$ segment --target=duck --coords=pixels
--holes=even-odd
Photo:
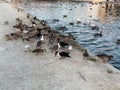
[[[99,26],[95,25],[96,26],[91,26],[91,30],[99,30]]]
[[[36,26],[38,24],[34,21],[30,22],[32,23],[32,26]]]
[[[63,25],[64,26],[59,27],[59,29],[65,30],[69,30],[68,29],[67,27]]]
[[[103,35],[101,30],[99,33],[95,33],[94,36],[97,37],[102,37]]]
[[[41,32],[38,33],[33,36],[37,38],[37,39],[41,39],[42,35]]]
[[[99,55],[95,55],[102,60],[103,60],[104,64],[105,63],[113,58],[113,56],[112,55],[102,54],[97,54]]]
[[[34,15],[33,20],[36,20],[38,18],[35,16]]]
[[[38,49],[34,49],[32,52],[32,53],[36,53],[37,56],[38,53],[43,54],[45,52],[47,52],[46,49],[36,48]]]
[[[83,59],[86,58],[90,57],[89,56],[89,54],[87,50],[85,50],[83,54]]]
[[[61,51],[63,52],[56,51],[55,53],[55,57],[57,54],[60,58],[61,60],[63,58],[64,60],[66,56],[67,57],[71,58],[71,55],[70,57],[69,52]]]
[[[59,43],[58,41],[58,48],[62,48],[60,47],[65,48],[69,48],[67,49],[72,50],[72,46],[69,44],[65,42],[60,41]]]
[[[36,49],[37,48],[41,48],[43,43],[40,39],[39,41],[37,41]]]
[[[31,47],[29,44],[24,46],[24,50],[25,52],[30,51],[31,51],[30,47]]]
[[[68,39],[71,40],[76,40],[76,37],[73,37],[75,36],[70,33],[68,33]]]
[[[53,19],[53,22],[59,22],[59,19]]]
[[[82,23],[81,22],[78,18],[77,23],[78,24]]]
[[[67,18],[67,15],[63,15],[63,18]]]

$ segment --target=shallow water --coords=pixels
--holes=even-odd
[[[76,41],[96,55],[99,54],[103,53],[111,55],[113,55],[114,58],[108,62],[111,64],[115,67],[119,69],[120,69],[120,54],[119,56],[120,50],[120,45],[117,45],[116,43],[116,39],[120,39],[120,10],[118,13],[118,10],[112,6],[110,9],[106,10],[104,4],[100,5],[101,4],[96,4],[92,5],[91,3],[87,3],[71,2],[46,2],[41,1],[39,2],[31,2],[26,4],[28,5],[23,5],[24,9],[31,14],[42,20],[46,20],[52,28],[57,29],[59,29],[60,26],[66,26],[67,28],[67,30],[63,32],[61,30],[60,32],[64,34],[68,34],[70,31],[76,38],[77,36]],[[98,25],[100,29],[99,31],[95,30],[90,30],[92,29],[88,26],[88,24],[92,25],[96,24]],[[94,33],[101,31],[103,32],[103,36],[101,37],[94,37]],[[59,22],[54,22],[53,19],[59,19]],[[77,20],[81,20],[81,24],[77,24]],[[74,26],[68,24],[71,22],[74,22]],[[65,17],[64,19],[63,15],[67,15],[66,19]],[[87,24],[87,25],[84,25],[84,23]]]

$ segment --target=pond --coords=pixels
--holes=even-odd
[[[64,26],[68,27],[67,28],[64,32],[60,31],[60,32],[64,34],[68,34],[70,32],[76,37],[76,41],[81,45],[96,55],[99,54],[104,53],[109,55],[113,55],[113,59],[109,61],[108,62],[118,69],[120,69],[120,45],[118,44],[116,44],[116,40],[119,39],[120,39],[120,11],[113,6],[109,6],[111,7],[108,9],[105,8],[105,4],[95,4],[83,2],[62,2],[58,1],[56,2],[44,1],[40,1],[38,2],[30,2],[24,5],[23,6],[23,7],[26,11],[34,16],[36,16],[41,20],[46,20],[53,29],[58,29],[59,31],[59,27]],[[101,37],[94,37],[94,34],[98,32],[101,31],[103,32],[103,36]],[[89,26],[92,26],[95,25],[99,26],[99,30],[91,30],[91,27]],[[77,24],[78,19],[81,23]],[[59,22],[55,22],[54,20],[59,20]],[[70,25],[70,23],[74,24],[75,25]]]

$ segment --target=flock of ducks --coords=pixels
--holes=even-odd
[[[27,15],[28,20],[29,18],[30,24],[28,25],[23,23],[23,20],[19,18],[16,18],[16,23],[13,27],[15,30],[15,32],[8,34],[5,35],[5,37],[6,41],[11,40],[16,40],[20,39],[24,42],[28,42],[28,44],[24,46],[24,51],[29,51],[36,54],[36,55],[41,54],[41,55],[46,53],[48,49],[49,51],[50,49],[50,51],[55,53],[55,57],[57,55],[64,59],[66,57],[72,57],[69,55],[70,53],[69,51],[73,49],[72,45],[70,45],[69,41],[72,40],[74,40],[74,36],[70,33],[67,35],[62,35],[57,31],[50,28],[48,24],[45,20],[41,20],[41,21],[36,18],[37,17],[32,17],[29,15]],[[31,49],[31,42],[34,46],[35,43],[36,46],[35,47],[37,48]],[[44,48],[45,45],[48,48]]]
[[[32,50],[31,51],[31,46],[29,44],[24,46],[24,50],[27,51],[29,51],[36,54],[36,55],[41,54],[43,54],[47,52],[47,51],[48,50],[43,48],[44,45],[42,44],[45,44],[50,47],[49,48],[50,50],[52,50],[50,51],[55,53],[55,57],[57,54],[59,57],[65,59],[63,58],[67,57],[71,58],[70,53],[69,51],[73,49],[72,45],[70,45],[69,41],[71,40],[75,40],[75,38],[71,33],[67,33],[69,34],[65,36],[66,35],[61,35],[58,31],[50,29],[52,28],[48,25],[47,21],[43,20],[38,20],[36,16],[35,17],[31,17],[29,13],[27,16],[27,17],[30,21],[30,25],[24,24],[22,19],[18,18],[16,18],[16,25],[13,26],[14,29],[15,27],[15,31],[14,33],[6,34],[5,37],[6,41],[11,40],[16,40],[20,38],[21,38],[23,42],[26,41],[30,43],[35,43],[36,41],[36,48]],[[105,54],[98,54],[100,55],[96,55],[101,59],[103,60],[105,59],[110,60],[114,57],[113,56]],[[98,32],[100,33],[96,33],[95,32],[94,37],[102,37],[103,35],[102,31]],[[86,59],[87,58],[89,57],[89,54],[86,49],[84,53],[83,54],[83,60],[85,56]],[[95,25],[94,26],[90,26],[91,28],[91,30],[99,30],[99,26]],[[62,30],[66,29],[68,29],[64,26],[59,28]],[[53,19],[54,22],[59,22],[59,19]],[[74,22],[70,22],[69,25],[74,25]],[[78,19],[77,24],[81,24],[80,19],[79,21]],[[67,15],[63,15],[63,18],[67,18]],[[115,43],[119,44],[120,42],[120,40],[116,40],[118,41]],[[5,23],[6,25],[10,22],[6,21]],[[82,24],[86,25],[85,23]]]

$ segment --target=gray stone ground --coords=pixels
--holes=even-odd
[[[28,52],[24,52],[24,45],[28,44],[28,42],[23,42],[19,39],[20,40],[7,41],[5,40],[4,35],[15,31],[13,27],[12,27],[15,23],[15,18],[19,17],[24,18],[24,22],[28,22],[25,18],[25,13],[23,12],[17,12],[13,5],[9,3],[5,3],[1,1],[0,4],[0,90],[120,90],[120,72],[115,69],[111,66],[107,64],[104,64],[100,62],[93,62],[85,60],[83,60],[82,53],[75,49],[72,50],[70,56],[71,54],[72,58],[68,58],[61,60],[54,56],[54,53],[52,53],[47,49],[47,53],[44,55],[36,55],[32,53]],[[9,25],[4,25],[4,21],[9,21]],[[112,70],[112,74],[108,73],[108,70]],[[48,47],[46,45],[45,48],[47,48]],[[34,48],[34,45],[31,47]]]

